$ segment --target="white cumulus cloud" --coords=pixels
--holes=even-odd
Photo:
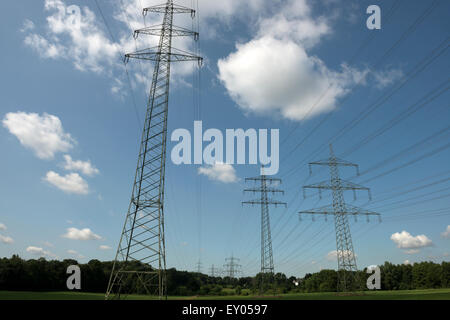
[[[65,170],[72,171],[78,171],[88,176],[92,176],[98,174],[99,170],[95,167],[92,165],[90,161],[73,160],[71,156],[70,155],[66,155],[64,156],[65,162],[63,165]]]
[[[257,31],[250,41],[236,44],[236,50],[218,61],[219,78],[229,95],[244,112],[279,117],[295,121],[302,121],[336,109],[340,99],[347,95],[358,85],[366,85],[370,75],[379,89],[389,85],[402,76],[401,70],[392,70],[375,72],[367,68],[353,68],[343,62],[339,68],[331,69],[318,57],[309,53],[311,49],[323,40],[325,36],[331,35],[333,28],[330,24],[333,18],[313,15],[312,1],[300,0],[288,0],[279,4],[272,15],[262,15],[257,24]]]
[[[246,112],[270,115],[275,114],[283,118],[298,121],[307,119],[336,108],[338,99],[346,95],[353,86],[364,83],[369,70],[358,70],[342,64],[340,70],[330,70],[321,59],[306,52],[321,41],[324,36],[331,33],[331,29],[325,17],[312,17],[311,3],[305,0],[289,0],[278,6],[278,12],[271,16],[259,19],[257,32],[252,40],[236,45],[236,50],[224,58],[218,61],[219,77],[231,98]]]
[[[412,254],[417,253],[420,248],[432,246],[432,242],[426,235],[422,235],[412,236],[408,231],[401,231],[403,232],[398,232],[391,235],[391,240],[396,244],[398,248],[403,249],[407,249],[406,253]]]
[[[0,242],[6,244],[11,244],[15,241],[10,237],[8,236],[4,236],[0,234]]]
[[[342,64],[342,70],[338,72],[329,70],[319,58],[309,55],[301,45],[292,41],[278,39],[266,36],[249,42],[245,44],[238,44],[235,52],[218,61],[219,77],[233,100],[245,111],[249,111],[260,114],[268,114],[275,113],[292,120],[303,120],[335,108],[338,99],[348,93],[349,87],[353,85],[364,81],[367,71],[359,71]]]
[[[102,239],[102,237],[94,233],[88,228],[81,229],[73,228],[68,228],[63,236],[65,238],[73,240],[81,240],[85,241],[92,240],[98,240]]]
[[[2,223],[0,223],[0,230],[2,231],[6,231],[7,229],[6,225]]]
[[[53,115],[45,114],[41,115],[34,113],[16,112],[18,113],[7,113],[2,122],[4,127],[8,129],[10,133],[17,137],[21,144],[27,148],[32,149],[38,158],[45,159],[52,159],[57,152],[65,152],[72,148],[75,141],[68,133],[64,132],[62,124],[59,118]]]
[[[70,194],[74,194],[85,195],[89,193],[89,189],[88,184],[78,173],[73,173],[62,176],[57,173],[53,171],[49,171],[44,178],[44,181],[48,182],[59,189],[65,192]]]
[[[211,180],[217,181],[225,183],[233,183],[238,181],[234,167],[232,165],[223,163],[217,163],[213,166],[201,167],[198,170],[198,174],[207,176]]]
[[[101,250],[108,250],[113,249],[109,246],[105,245],[100,245],[99,248]]]
[[[322,16],[312,18],[312,11],[310,6],[306,0],[290,0],[285,2],[284,6],[280,6],[280,12],[264,19],[260,19],[257,37],[269,36],[276,39],[287,40],[293,40],[308,48],[313,46],[319,42],[323,36],[331,33],[331,28],[327,21],[328,19]]]

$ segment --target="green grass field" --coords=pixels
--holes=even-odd
[[[222,296],[178,297],[168,297],[172,300],[250,300],[255,299],[278,300],[450,300],[450,289],[429,289],[425,290],[391,291],[385,291],[369,292],[350,294],[322,293],[312,293],[288,294],[273,296]],[[22,292],[0,291],[0,300],[104,300],[104,294],[94,293],[68,292]],[[151,297],[135,295],[132,295],[127,298],[133,300],[147,300],[152,299]]]

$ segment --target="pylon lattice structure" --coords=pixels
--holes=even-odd
[[[315,215],[324,215],[326,220],[328,215],[334,216],[336,238],[338,269],[338,291],[346,291],[356,289],[356,284],[353,276],[357,269],[356,259],[349,225],[348,216],[354,216],[355,220],[361,215],[366,215],[368,222],[370,216],[377,216],[381,220],[379,213],[372,212],[358,207],[346,204],[344,198],[344,191],[350,190],[354,192],[355,199],[357,190],[366,190],[369,194],[369,198],[371,198],[370,189],[341,179],[339,175],[339,167],[355,167],[358,175],[359,175],[358,165],[335,157],[332,146],[330,144],[330,155],[329,159],[310,163],[310,174],[312,174],[312,165],[327,166],[330,168],[330,182],[326,181],[315,184],[304,186],[302,190],[309,189],[318,189],[321,196],[321,190],[332,190],[333,204],[319,208],[300,212],[300,219],[302,214],[309,214],[313,215],[313,221]]]
[[[282,180],[275,178],[271,178],[265,175],[253,178],[246,178],[246,182],[252,181],[260,183],[260,187],[245,189],[244,192],[260,193],[260,199],[242,202],[243,205],[261,205],[261,273],[274,273],[274,268],[272,246],[269,210],[269,205],[280,206],[286,206],[286,203],[271,199],[267,196],[270,193],[274,194],[279,193],[284,194],[284,191],[271,187],[272,184],[281,184]]]
[[[227,258],[225,259],[225,263],[223,267],[224,267],[224,272],[226,277],[235,278],[240,272],[241,265],[239,264],[238,263],[240,259],[236,258],[232,256],[233,257]]]
[[[216,267],[214,266],[216,265],[212,265],[209,270],[209,275],[212,277],[216,277],[220,276],[221,272],[221,270]]]
[[[203,58],[172,48],[172,38],[176,36],[192,36],[198,40],[198,33],[174,26],[173,22],[174,14],[188,13],[195,17],[195,10],[173,4],[173,0],[169,0],[165,4],[144,9],[144,14],[153,13],[165,14],[161,25],[146,28],[134,31],[135,38],[141,34],[160,36],[159,45],[153,48],[142,50],[125,55],[125,62],[132,58],[154,61],[154,69],[147,108],[131,199],[117,251],[106,294],[106,299],[120,298],[121,294],[125,295],[136,290],[146,294],[159,296],[160,299],[167,298],[166,287],[166,265],[164,223],[164,195],[167,130],[170,75],[171,63],[179,61],[198,61],[200,65]]]
[[[202,273],[202,262],[200,261],[198,261],[196,265],[196,272],[198,273]]]

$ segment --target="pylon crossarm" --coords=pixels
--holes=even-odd
[[[150,48],[141,50],[131,53],[125,55],[125,62],[127,63],[130,58],[152,61],[168,60],[166,61],[170,62],[197,61],[202,64],[203,58],[192,54],[184,53],[163,53],[158,51],[154,51]],[[181,51],[180,49],[176,51]]]
[[[304,214],[308,215],[312,215],[314,221],[314,216],[319,215],[327,216],[330,215],[337,215],[335,214],[350,216],[355,216],[355,220],[357,216],[366,216],[367,218],[370,216],[377,216],[380,220],[381,215],[378,213],[366,210],[352,205],[346,204],[346,208],[345,212],[336,213],[332,205],[331,207],[330,205],[314,209],[306,210],[299,212],[299,217],[301,221],[301,215]]]
[[[268,193],[280,193],[284,195],[284,190],[275,189],[271,188],[267,188],[264,190]],[[255,193],[260,192],[265,192],[260,188],[252,188],[248,189],[244,189],[244,192],[251,192]]]
[[[161,36],[163,32],[165,32],[163,28],[163,25],[157,25],[139,29],[134,31],[134,38],[137,38],[139,34],[149,35],[156,36]],[[172,36],[173,37],[191,36],[195,38],[193,39],[198,39],[199,35],[199,33],[188,29],[176,26],[173,26],[171,30]]]
[[[268,205],[283,206],[287,207],[287,203],[282,202],[268,199],[267,201],[256,200],[252,201],[246,201],[241,203],[244,205],[259,205],[263,204],[263,205],[267,204]]]
[[[270,183],[274,183],[275,182],[281,184],[282,182],[282,180],[277,178],[272,178],[265,176],[258,176],[260,177],[247,178],[246,177],[245,182],[254,181],[261,181],[263,180]]]
[[[379,213],[363,209],[363,208],[358,207],[347,204],[346,205],[347,211],[349,214],[356,215],[376,216],[381,216]]]
[[[333,206],[326,206],[318,208],[301,211],[300,210],[299,214],[315,214],[320,215],[318,214],[327,215],[341,214],[346,215],[365,215],[380,216],[380,214],[375,212],[370,211],[354,206],[347,204],[346,203],[346,208],[345,212],[335,213]]]
[[[170,9],[170,7],[166,4],[160,4],[162,5],[158,5],[149,7],[143,9],[143,13],[144,17],[148,13],[165,13],[167,9]],[[193,16],[195,16],[196,11],[193,9],[184,6],[172,4],[171,6],[171,12],[175,14],[188,13],[192,15]]]
[[[342,180],[340,180],[340,188],[343,190],[371,190],[368,188],[348,181]],[[333,190],[334,186],[330,185],[328,181],[325,181],[321,182],[309,185],[302,187],[305,189],[322,189]]]
[[[342,188],[345,190],[370,190],[370,188],[365,187],[361,185],[357,184],[344,180],[340,180],[341,184],[341,188]]]
[[[332,206],[329,205],[318,208],[301,211],[300,210],[299,214],[303,214],[322,215],[334,215],[334,210],[333,206]]]
[[[353,163],[346,160],[341,159],[337,158],[333,158],[333,159],[328,158],[323,160],[311,162],[308,164],[313,165],[321,165],[328,166],[332,164],[340,166],[347,166],[358,167],[358,165]]]
[[[311,162],[309,164],[310,175],[312,172],[312,167],[313,165],[326,166],[332,166],[351,167],[355,167],[357,172],[358,177],[359,175],[359,167],[358,165],[342,159],[336,158],[330,158],[319,161]]]

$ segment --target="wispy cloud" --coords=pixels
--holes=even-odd
[[[450,238],[450,225],[448,225],[445,231],[441,233],[441,236],[444,238]]]
[[[31,32],[25,36],[25,44],[32,48],[43,58],[58,59],[67,59],[73,62],[76,69],[83,71],[91,71],[97,73],[103,73],[107,65],[112,65],[118,59],[119,49],[119,44],[111,42],[105,34],[99,27],[94,12],[85,6],[79,13],[79,18],[70,11],[71,7],[61,0],[46,0],[44,5],[45,11],[49,13],[47,19],[47,25],[48,35],[43,35]]]
[[[0,234],[0,242],[4,244],[10,244],[14,243],[14,241],[11,237]],[[7,229],[6,225],[2,223],[0,223],[0,231],[6,231]]]
[[[76,257],[80,259],[86,258],[83,255],[74,250],[70,250],[72,249],[68,250],[67,249],[67,253],[74,257]]]
[[[51,252],[43,249],[43,248],[32,246],[28,246],[30,247],[27,247],[26,251],[31,254],[34,255],[41,257],[44,257],[57,258],[57,256]]]
[[[71,156],[70,155],[66,155],[64,156],[65,162],[63,165],[64,169],[70,171],[76,171],[80,172],[85,175],[89,176],[93,176],[94,175],[99,174],[99,170],[95,167],[92,165],[90,161],[73,160]]]

